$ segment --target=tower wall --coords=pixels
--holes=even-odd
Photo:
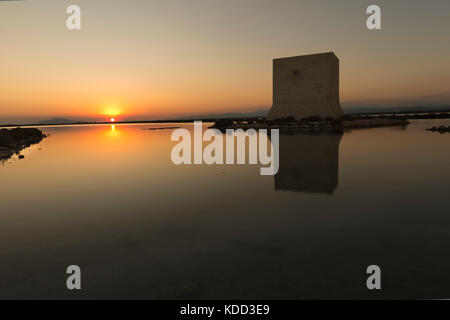
[[[315,116],[319,116],[323,118],[339,118],[344,114],[340,104],[339,97],[339,61],[335,54],[331,52],[329,53],[324,53],[277,59],[273,59],[273,105],[268,115],[268,120],[283,119],[289,117],[293,117],[298,120]]]

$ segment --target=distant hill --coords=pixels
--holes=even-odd
[[[398,107],[347,107],[343,109],[346,114],[378,113],[382,114],[387,113],[400,113],[429,112],[435,112],[450,111],[450,106],[434,107],[417,106],[405,107],[400,106]],[[241,118],[245,118],[266,117],[271,107],[266,107],[254,111],[248,112],[238,113],[240,112],[217,114],[208,114],[192,116],[186,116],[177,119],[184,120],[207,119]]]
[[[450,106],[434,107],[416,106],[404,107],[398,106],[400,107],[352,107],[344,108],[344,112],[348,114],[371,113],[402,113],[423,112],[435,112],[450,111]]]
[[[200,119],[214,119],[235,118],[245,118],[264,117],[266,116],[270,108],[271,107],[265,107],[267,108],[262,108],[254,111],[241,113],[237,112],[218,114],[209,114],[190,116],[186,116],[178,119],[187,120],[193,119],[191,120]]]
[[[68,124],[81,123],[85,123],[85,122],[68,119],[56,117],[55,117],[48,120],[41,121],[37,124]]]

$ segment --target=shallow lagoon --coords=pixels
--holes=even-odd
[[[172,124],[116,125],[41,127],[48,138],[24,151],[25,159],[18,160],[16,156],[0,165],[0,298],[344,298],[448,298],[450,278],[450,197],[450,134],[429,133],[425,128],[442,124],[449,125],[449,120],[416,120],[405,128],[377,128],[349,131],[340,136],[280,135],[280,171],[276,177],[259,175],[260,165],[176,166],[170,161],[170,152],[175,143],[170,141],[171,130],[143,130],[152,127],[164,127]],[[66,267],[73,263],[82,268],[82,291],[76,292],[66,290]],[[370,292],[366,289],[366,267],[372,264],[380,265],[382,272],[382,291]]]

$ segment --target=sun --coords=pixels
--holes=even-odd
[[[118,115],[122,114],[122,109],[120,105],[116,103],[110,103],[106,105],[105,106],[101,112],[104,115],[111,119],[115,119]]]
[[[115,118],[110,118],[110,122],[115,122],[116,121]]]

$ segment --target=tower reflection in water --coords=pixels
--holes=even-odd
[[[280,135],[280,165],[279,170],[274,179],[275,187],[275,191],[291,191],[313,193],[333,194],[338,185],[339,150],[339,146],[342,134],[288,134],[284,133]]]

